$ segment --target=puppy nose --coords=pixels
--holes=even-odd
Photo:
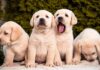
[[[44,18],[40,18],[40,22],[39,23],[40,25],[44,25],[45,23],[45,22]]]
[[[93,59],[88,60],[91,62],[95,60]]]
[[[40,18],[40,22],[44,22],[44,19],[42,18]]]
[[[58,17],[58,20],[61,21],[63,20],[63,17]]]

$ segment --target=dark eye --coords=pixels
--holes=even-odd
[[[67,16],[69,15],[65,14],[66,17],[69,17]]]
[[[60,14],[55,15],[58,16]]]
[[[38,15],[35,17],[38,18],[40,16]]]
[[[88,54],[85,54],[85,56],[88,56]]]
[[[47,16],[46,14],[46,18],[49,18],[48,14]]]
[[[4,35],[8,35],[8,33],[6,32],[4,32]]]
[[[91,54],[94,55],[96,53],[94,52]]]

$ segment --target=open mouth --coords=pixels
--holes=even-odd
[[[63,33],[64,32],[66,27],[65,26],[62,22],[59,22],[57,26],[57,29],[59,33]]]

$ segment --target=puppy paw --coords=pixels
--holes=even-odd
[[[57,66],[62,66],[62,61],[56,61],[53,63]]]
[[[27,68],[32,67],[36,67],[36,64],[34,63],[27,63],[26,66]]]
[[[78,64],[80,63],[80,60],[78,59],[73,59],[73,64],[77,65]]]
[[[67,65],[73,65],[73,62],[66,62]]]
[[[46,63],[46,66],[53,67],[54,67],[54,64],[52,63]]]
[[[8,67],[13,66],[13,63],[5,63],[1,66],[4,67]]]

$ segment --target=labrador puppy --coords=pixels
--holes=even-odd
[[[22,27],[15,22],[11,21],[7,21],[9,22],[5,22],[0,28],[0,44],[4,45],[3,48],[4,55],[5,57],[4,62],[2,66],[12,66],[13,65],[13,61],[21,61],[25,59],[25,54],[27,53],[25,53],[27,49],[28,45],[28,41],[29,37],[27,33],[26,33]]]
[[[72,64],[73,50],[73,32],[72,28],[76,23],[77,25],[77,19],[73,12],[71,10],[65,9],[59,9],[61,10],[57,10],[54,15],[56,24],[56,30],[55,28],[56,32],[55,30],[56,34],[57,42],[57,47],[61,56],[62,60],[64,59],[67,65],[68,64]]]
[[[33,27],[31,35],[29,40],[28,55],[28,60],[26,64],[26,67],[33,67],[35,66],[35,62],[40,63],[46,62],[46,65],[49,66],[54,66],[54,60],[55,58],[57,62],[55,62],[59,65],[60,62],[61,64],[60,56],[57,52],[57,49],[55,36],[54,29],[55,26],[54,17],[51,13],[45,10],[40,10],[35,13],[33,15],[30,21],[30,25]],[[56,53],[57,53],[57,57],[56,58]]]
[[[100,37],[99,33],[95,30],[91,28],[87,28],[85,29],[75,38],[74,43],[74,57],[73,62],[76,64],[80,63],[81,59],[81,53],[83,55],[85,59],[89,61],[93,61],[97,59],[97,56],[100,63]]]

